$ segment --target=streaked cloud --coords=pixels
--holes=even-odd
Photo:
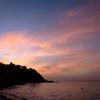
[[[81,79],[81,78],[89,80],[89,77],[92,81],[91,77],[93,76],[95,78],[92,80],[97,80],[100,75],[100,55],[100,30],[99,25],[100,27],[99,19],[100,21],[99,5],[99,1],[96,2],[92,0],[88,0],[86,3],[75,8],[67,10],[62,11],[58,13],[54,16],[58,16],[57,20],[58,21],[53,23],[53,26],[49,27],[44,31],[40,33],[28,32],[13,32],[3,33],[3,35],[0,35],[0,56],[1,54],[0,60],[3,62],[8,63],[11,61],[17,64],[21,64],[26,65],[30,67],[32,67],[36,69],[45,76],[51,78],[49,77],[54,77],[67,80],[74,79]]]

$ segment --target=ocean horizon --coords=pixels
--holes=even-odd
[[[2,95],[6,98],[5,100],[100,100],[100,82],[57,82],[53,83],[31,83],[20,85],[13,86],[2,90],[0,91],[0,95]],[[0,100],[4,100],[4,99],[0,99]]]
[[[100,0],[0,0],[0,100],[100,100]]]

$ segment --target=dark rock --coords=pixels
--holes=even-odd
[[[82,88],[81,86],[81,90],[84,90],[83,86]]]
[[[0,63],[0,88],[4,87],[8,87],[9,86],[21,84],[28,83],[37,83],[46,82],[50,82],[48,81],[42,77],[42,75],[38,73],[35,69],[29,68],[29,70],[26,66],[16,65],[12,63],[8,64],[6,64]]]

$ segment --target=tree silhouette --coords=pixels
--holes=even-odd
[[[26,66],[16,65],[12,63],[8,64],[6,64],[0,63],[0,87],[4,87],[9,86],[20,84],[29,83],[35,83],[46,82],[50,82],[48,81],[41,76],[42,75],[38,73],[35,69],[29,68],[29,70]]]

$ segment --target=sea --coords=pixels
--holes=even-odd
[[[54,83],[40,83],[36,84],[32,83],[30,84],[18,85],[11,87],[1,90],[0,89],[0,94],[6,97],[6,99],[3,100],[5,100],[100,100],[100,82],[58,82]],[[0,99],[1,100],[2,100],[4,99]]]

